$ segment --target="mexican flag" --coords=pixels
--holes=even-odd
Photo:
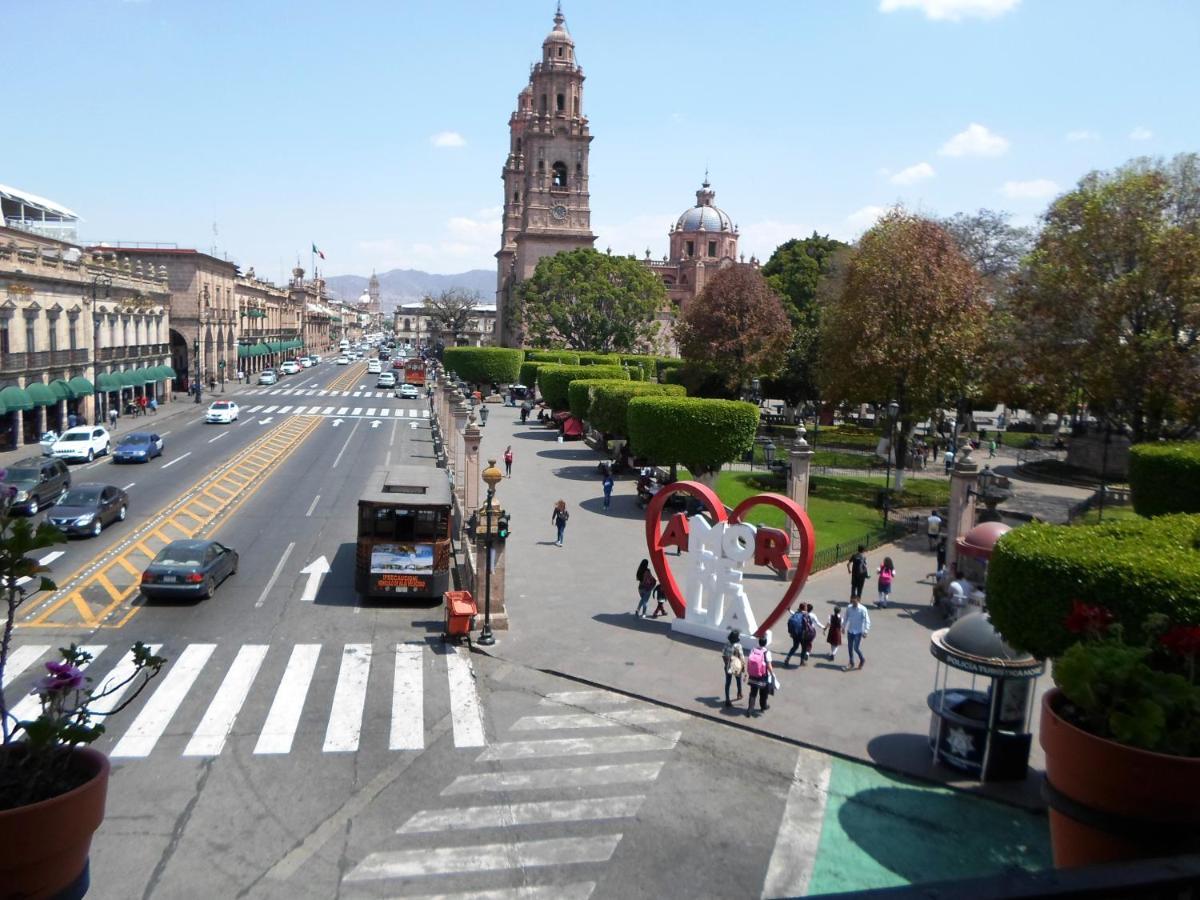
[[[317,255],[323,260],[325,259],[325,255],[313,242],[312,247],[312,252]]]

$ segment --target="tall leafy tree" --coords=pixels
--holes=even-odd
[[[424,308],[423,314],[434,323],[438,331],[451,336],[452,344],[457,344],[458,340],[468,331],[471,320],[477,316],[476,310],[481,300],[479,292],[456,288],[441,291],[438,295],[426,295],[423,299]]]
[[[1137,159],[1114,171],[1089,173],[1075,188],[1055,201],[1045,215],[1042,231],[1013,299],[1013,318],[1017,325],[1008,360],[1028,381],[1066,406],[1078,395],[1094,413],[1114,423],[1128,425],[1135,441],[1157,438],[1173,425],[1193,426],[1200,422],[1200,155],[1186,153],[1169,161]]]
[[[666,305],[665,288],[658,277],[634,258],[604,254],[588,248],[584,248],[540,258],[534,273],[520,288],[520,306],[515,315],[528,340],[536,345],[560,347],[584,351],[633,353],[652,348],[658,333],[657,313]]]
[[[676,328],[676,339],[682,357],[691,365],[703,368],[717,375],[727,388],[733,391],[754,377],[775,375],[781,370],[792,338],[792,328],[782,301],[758,271],[748,266],[732,265],[720,270],[707,281],[701,292],[684,309]]]
[[[988,314],[981,277],[947,231],[937,223],[898,208],[889,212],[864,234],[846,269],[842,290],[822,312],[823,395],[830,400],[900,404],[896,459],[903,460],[911,427],[937,410],[947,399],[960,396],[983,341]]]
[[[1011,224],[1011,215],[1007,212],[983,208],[974,213],[958,213],[941,221],[942,227],[951,234],[962,252],[976,268],[988,288],[994,292],[1002,289],[1004,283],[1016,273],[1024,256],[1033,248],[1034,230]]]

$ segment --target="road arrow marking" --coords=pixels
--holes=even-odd
[[[372,429],[373,428],[377,428],[380,424],[379,420],[373,420],[371,424]]]
[[[267,417],[259,420],[258,424],[269,424],[273,421],[273,417]]]
[[[329,572],[330,568],[326,558],[322,555],[301,570],[300,574],[309,576],[308,581],[300,598],[300,602],[314,602],[322,577]]]
[[[334,428],[335,427],[339,427],[343,420],[339,418],[334,420],[332,424]]]

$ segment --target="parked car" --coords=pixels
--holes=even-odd
[[[206,423],[229,424],[238,420],[238,406],[235,402],[227,400],[219,400],[213,402],[208,409],[205,418]]]
[[[396,383],[396,376],[390,371],[379,373],[376,386],[379,388],[389,389],[395,387]]]
[[[127,514],[128,496],[124,490],[115,486],[96,483],[83,483],[69,489],[47,517],[47,521],[67,534],[99,536],[106,524],[125,520]]]
[[[15,491],[11,505],[13,509],[35,515],[39,509],[52,505],[70,488],[71,479],[67,467],[61,460],[32,457],[14,463],[4,471],[3,483],[7,489]]]
[[[368,374],[379,374],[381,371],[381,362],[377,359],[368,360],[367,368]]]
[[[154,458],[162,455],[164,448],[164,442],[162,437],[155,433],[143,432],[133,432],[121,437],[112,453],[112,463],[135,462],[147,462]]]
[[[182,597],[209,598],[222,581],[238,572],[238,555],[236,551],[215,541],[207,540],[181,540],[171,542],[161,549],[141,576],[140,589],[144,596],[151,599]]]
[[[419,392],[417,386],[410,384],[402,384],[397,387],[395,393],[395,398],[414,400],[419,398]]]
[[[312,354],[310,357],[314,364],[318,364],[322,361],[322,357],[318,354]]]
[[[299,358],[298,362],[301,368],[308,368],[313,365],[312,360],[307,356]]]
[[[52,447],[53,455],[56,459],[69,460],[85,460],[90,463],[96,456],[108,453],[111,445],[111,440],[108,430],[102,426],[94,425],[90,426],[79,426],[69,429],[62,434]]]
[[[289,360],[282,363],[279,368],[280,373],[286,375],[292,375],[297,374],[300,370],[299,364],[294,360]]]
[[[350,361],[347,355],[343,354],[338,357],[335,363],[340,366],[348,365]]]
[[[276,373],[273,369],[266,369],[259,373],[258,378],[258,385],[274,385],[277,383],[278,377]]]
[[[59,435],[56,431],[48,430],[42,434],[39,444],[43,456],[53,456],[52,448],[54,443],[58,440]]]

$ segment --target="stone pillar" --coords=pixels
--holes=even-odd
[[[449,463],[454,473],[454,490],[458,500],[459,508],[465,512],[464,455],[464,435],[467,425],[467,420],[470,410],[465,401],[460,399],[453,409],[453,420],[450,432],[451,441],[447,444]]]
[[[805,439],[805,428],[801,423],[796,430],[796,438],[789,452],[790,466],[787,482],[787,496],[806,510],[810,484],[810,472],[814,452]],[[795,563],[799,557],[799,547],[796,543],[796,529],[789,516],[784,527],[791,543],[790,555]]]
[[[464,466],[461,479],[464,491],[464,502],[463,511],[464,521],[479,508],[480,502],[479,496],[481,471],[479,464],[479,449],[481,433],[473,412],[468,419],[463,438],[464,446]]]
[[[488,555],[487,540],[489,523],[494,536],[497,521],[504,511],[493,496],[493,508],[489,519],[487,505],[480,506],[475,544],[476,562],[476,592],[474,597],[478,606],[477,626],[482,630],[488,589]],[[505,631],[509,629],[505,595],[505,554],[506,542],[493,539],[491,550],[490,597],[490,618],[492,630]]]
[[[969,443],[959,454],[951,474],[951,486],[948,519],[943,526],[947,542],[946,564],[947,568],[956,561],[957,554],[956,543],[957,539],[963,537],[975,524],[976,492],[978,488],[978,465],[971,456]]]

